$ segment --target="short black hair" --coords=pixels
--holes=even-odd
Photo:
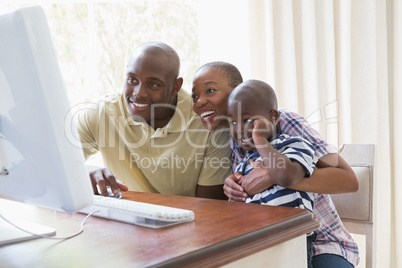
[[[251,79],[245,81],[235,88],[231,93],[228,100],[235,101],[241,100],[244,101],[252,102],[259,107],[264,107],[261,109],[267,109],[269,112],[273,109],[278,110],[278,103],[277,98],[275,92],[271,86],[264,81]]]
[[[176,51],[170,46],[168,44],[158,41],[151,41],[144,43],[137,47],[134,51],[132,55],[132,56],[137,53],[144,53],[158,55],[162,54],[166,56],[169,60],[171,65],[172,70],[173,70],[176,77],[176,79],[179,75],[180,69],[180,58]]]
[[[221,61],[213,61],[215,62],[210,62],[203,65],[197,70],[197,72],[202,69],[204,68],[221,70],[225,75],[227,77],[228,83],[230,87],[234,88],[238,85],[243,82],[243,79],[241,74],[237,67],[230,63]]]

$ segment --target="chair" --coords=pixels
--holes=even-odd
[[[338,194],[331,195],[331,196],[339,215],[347,230],[351,233],[365,235],[366,239],[366,267],[372,268],[373,244],[373,175],[374,153],[374,145],[370,144],[345,144],[341,150],[340,154],[353,169],[359,181],[359,189],[356,193]]]

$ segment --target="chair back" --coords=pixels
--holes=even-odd
[[[349,164],[354,171],[359,182],[359,189],[356,193],[338,194],[330,195],[333,201],[340,217],[346,228],[351,233],[366,235],[366,255],[365,257],[366,267],[372,267],[373,233],[373,188],[374,178],[373,174],[374,156],[374,145],[370,144],[345,144],[341,150],[340,154],[345,161]]]

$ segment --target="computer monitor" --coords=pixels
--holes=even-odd
[[[35,6],[18,10],[8,14],[0,15],[0,193],[0,197],[67,212],[73,212],[92,204],[93,198],[93,192],[88,173],[84,164],[84,156],[82,150],[76,143],[72,144],[67,137],[73,135],[78,137],[74,122],[65,122],[70,108],[52,42],[45,14],[41,7]]]

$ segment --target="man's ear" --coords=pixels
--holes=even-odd
[[[184,78],[180,77],[178,78],[177,78],[174,84],[174,86],[173,90],[171,94],[173,96],[177,96],[177,95],[181,88],[183,83],[183,79]]]

